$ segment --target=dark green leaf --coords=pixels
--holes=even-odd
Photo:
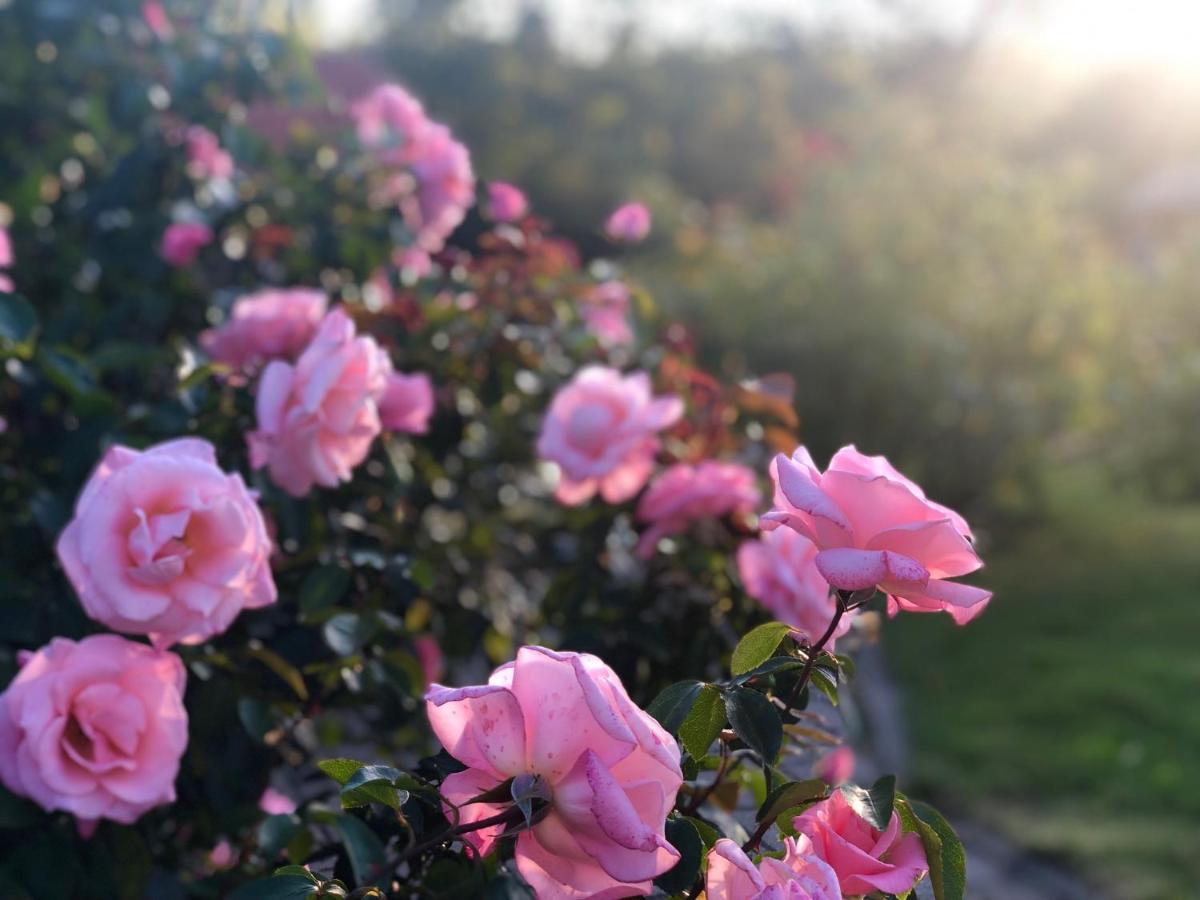
[[[38,326],[38,321],[35,309],[24,297],[16,294],[0,293],[0,346],[9,347],[26,356],[31,348],[31,343]]]
[[[787,656],[776,656],[770,658],[760,665],[734,678],[734,684],[743,684],[756,677],[761,677],[802,668],[805,664],[803,659]]]
[[[896,792],[895,788],[896,780],[894,776],[888,775],[880,778],[869,790],[853,785],[845,785],[840,788],[847,801],[856,813],[876,829],[885,830],[888,826],[894,809]]]
[[[302,865],[292,864],[276,868],[273,873],[273,876],[296,875],[309,879],[312,884],[320,884],[320,880],[308,869]]]
[[[342,656],[347,656],[357,652],[376,630],[374,621],[357,613],[343,612],[332,617],[325,624],[322,630],[326,643],[336,653]]]
[[[279,654],[265,647],[256,647],[248,651],[250,656],[262,662],[284,681],[301,700],[307,700],[309,695],[301,673]]]
[[[812,669],[810,680],[810,684],[826,696],[834,706],[838,705],[839,699],[836,676],[828,670],[817,666]]]
[[[343,809],[364,806],[374,802],[384,804],[398,811],[409,796],[407,791],[399,790],[395,785],[403,774],[398,770],[389,766],[368,765],[360,768],[346,781],[340,793]]]
[[[261,741],[272,726],[272,722],[269,708],[266,703],[256,698],[244,696],[238,699],[237,710],[239,719],[248,734],[256,740]]]
[[[675,734],[689,712],[703,685],[700,681],[689,680],[678,682],[667,687],[651,702],[646,711],[658,721],[668,732]]]
[[[936,809],[922,802],[901,800],[899,807],[906,830],[916,830],[920,836],[930,867],[930,883],[936,900],[964,900],[966,884],[966,862],[965,851],[952,826]],[[909,828],[910,822],[916,828]]]
[[[278,857],[283,850],[299,831],[301,824],[299,818],[294,814],[280,814],[266,817],[258,827],[258,843],[261,853],[269,860],[273,860]]]
[[[761,822],[769,818],[773,820],[788,809],[823,799],[828,796],[829,788],[825,782],[819,779],[808,779],[783,784],[770,793],[758,811],[756,820]]]
[[[771,657],[785,636],[793,630],[791,626],[778,622],[771,622],[757,627],[744,636],[735,647],[731,659],[731,672],[735,676],[748,672],[763,663]]]
[[[704,845],[700,835],[691,820],[682,817],[667,820],[665,827],[667,841],[680,853],[680,858],[674,867],[654,879],[654,883],[666,893],[671,894],[684,892],[693,884],[700,869],[701,860],[704,852]]]
[[[299,593],[299,604],[302,617],[309,617],[316,613],[340,602],[350,584],[351,574],[347,569],[336,565],[323,565],[309,572],[305,578]]]
[[[706,849],[711,848],[723,835],[719,832],[711,825],[699,819],[689,817],[688,819],[696,829]]]
[[[697,759],[703,757],[726,723],[726,719],[721,690],[712,684],[705,684],[695,699],[688,714],[679,727],[678,732],[680,740],[687,752]]]
[[[750,688],[740,687],[725,695],[725,707],[729,722],[737,735],[768,764],[774,761],[780,750],[783,732],[781,720],[776,709],[764,695]]]
[[[348,758],[331,758],[322,760],[317,763],[318,768],[341,785],[345,785],[354,774],[367,764]]]
[[[43,818],[44,814],[36,805],[21,798],[0,786],[0,828],[11,829],[29,827]]]
[[[362,821],[352,816],[345,816],[338,820],[338,827],[349,856],[352,869],[359,887],[375,883],[385,871],[385,853],[383,843],[371,828]]]
[[[312,880],[299,875],[287,874],[245,883],[229,894],[226,900],[297,900],[303,898],[316,896],[319,888]]]

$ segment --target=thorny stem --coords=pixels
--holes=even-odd
[[[826,645],[832,638],[844,615],[851,608],[849,603],[852,592],[838,590],[836,596],[836,611],[828,627],[818,641],[810,646],[804,666],[785,704],[785,709],[790,711],[795,704],[800,694],[809,682],[816,660]]]

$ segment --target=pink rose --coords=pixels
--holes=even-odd
[[[637,202],[629,202],[620,206],[611,213],[605,224],[605,232],[613,240],[631,243],[639,242],[647,238],[651,225],[651,213],[644,204]]]
[[[709,852],[705,891],[707,900],[841,900],[842,896],[836,873],[829,865],[812,853],[812,845],[805,836],[795,839],[785,838],[785,857],[781,859],[763,856],[757,867],[736,842],[725,838],[718,840]]]
[[[449,753],[469,768],[445,778],[442,795],[458,808],[458,822],[469,824],[505,811],[502,805],[469,801],[513,776],[536,776],[549,796],[549,812],[531,829],[520,832],[515,851],[518,870],[539,898],[618,898],[651,893],[651,879],[673,867],[680,855],[666,840],[663,826],[682,783],[679,747],[655,720],[632,703],[614,672],[595,656],[528,647],[520,649],[515,662],[497,668],[486,685],[452,689],[434,684],[426,695],[426,710],[434,731]],[[505,828],[501,824],[462,835],[482,854],[490,852]]]
[[[388,165],[405,165],[411,161],[412,148],[429,124],[422,103],[397,84],[382,84],[351,106],[351,115],[355,122],[359,140],[364,146],[374,151],[381,162]]]
[[[164,42],[171,40],[174,36],[173,27],[162,3],[158,0],[148,0],[141,5],[141,11],[144,22],[157,39]]]
[[[174,267],[190,266],[196,259],[200,250],[212,242],[214,238],[213,230],[204,224],[188,222],[176,222],[168,226],[163,235],[160,252],[164,260]]]
[[[498,181],[489,182],[488,189],[489,208],[492,218],[501,222],[511,222],[523,217],[528,210],[528,202],[526,197],[520,189],[509,183]]]
[[[819,760],[814,767],[814,774],[832,786],[839,786],[849,781],[853,778],[856,766],[856,756],[853,750],[848,746],[841,746]]]
[[[12,792],[27,797],[48,811],[63,810],[76,816],[81,832],[89,836],[100,818],[130,824],[151,808],[175,801],[174,783],[188,738],[188,719],[183,703],[185,670],[178,656],[107,633],[73,641],[59,637],[27,657],[14,680],[0,696],[0,779]]]
[[[8,268],[14,263],[14,256],[10,237],[6,228],[0,227],[0,268]]]
[[[350,479],[353,468],[362,463],[383,427],[414,431],[424,426],[431,388],[418,377],[395,374],[389,357],[371,336],[358,336],[352,319],[339,307],[325,315],[314,338],[294,365],[276,359],[265,368],[259,382],[256,403],[258,429],[246,435],[254,468],[268,467],[273,481],[293,496],[303,496],[316,484],[330,488]]]
[[[288,815],[295,812],[297,808],[297,804],[292,798],[268,786],[260,797],[259,804],[260,810],[269,815]]]
[[[555,394],[544,420],[536,449],[542,458],[555,462],[561,471],[556,496],[563,504],[578,505],[588,500],[598,491],[608,503],[619,503],[633,497],[651,475],[659,443],[654,434],[681,418],[683,403],[673,395],[653,397],[649,376],[643,371],[624,376],[618,370],[601,366],[586,366]]]
[[[739,575],[748,594],[757,600],[779,620],[793,626],[811,642],[818,641],[836,616],[836,602],[829,585],[814,563],[818,549],[813,543],[790,529],[780,529],[763,533],[758,540],[745,542],[738,549],[736,558]],[[844,616],[827,645],[831,652],[837,639],[851,628],[851,616]]]
[[[278,358],[293,359],[310,343],[327,308],[327,297],[323,291],[303,288],[278,289],[268,288],[239,298],[234,304],[228,318],[220,327],[202,332],[199,338],[201,345],[213,359],[240,370],[254,370],[267,361]]]
[[[814,854],[830,865],[837,875],[842,893],[847,896],[865,895],[876,891],[900,895],[910,891],[929,868],[919,836],[915,833],[902,833],[899,815],[894,811],[885,832],[878,830],[856,813],[839,789],[826,800],[808,809],[793,821],[795,830],[811,839]]]
[[[468,149],[455,139],[447,126],[432,122],[423,132],[414,150],[411,169],[417,185],[415,194],[400,203],[406,222],[417,237],[417,246],[428,252],[436,252],[442,249],[446,240],[464,219],[466,212],[474,203],[475,180]]]
[[[620,281],[612,280],[597,285],[581,298],[580,313],[589,330],[604,346],[618,346],[632,343],[634,336],[628,320],[631,299],[628,287]]]
[[[426,684],[431,684],[439,679],[444,674],[444,657],[440,646],[432,634],[425,634],[415,638],[413,642],[415,652],[421,667]]]
[[[425,251],[416,247],[409,247],[396,254],[396,263],[406,277],[417,280],[427,277],[433,270],[433,261],[429,254]]]
[[[927,499],[920,487],[894,469],[885,458],[866,456],[850,445],[839,450],[821,474],[805,447],[798,448],[790,459],[780,453],[770,466],[775,488],[773,508],[761,518],[764,530],[786,525],[818,545],[815,563],[828,582],[839,590],[854,591],[877,587],[888,595],[889,614],[904,610],[926,612],[945,610],[961,625],[979,615],[993,596],[989,591],[947,580],[979,569],[983,564],[972,545],[970,528],[960,514]]]
[[[638,520],[649,525],[638,542],[637,552],[643,559],[652,556],[659,540],[666,536],[685,531],[692,521],[748,514],[759,504],[760,496],[753,472],[742,465],[709,460],[693,465],[680,463],[671,466],[656,478],[639,502],[636,514]]]
[[[233,174],[234,168],[232,157],[220,147],[219,139],[213,132],[201,126],[190,126],[186,133],[186,143],[189,173],[194,177],[201,180],[210,178],[219,179],[228,178]]]
[[[230,841],[222,836],[209,853],[208,858],[209,863],[214,869],[221,870],[230,868],[238,861],[238,855]]]
[[[57,541],[57,554],[88,615],[115,631],[147,635],[156,647],[197,643],[224,631],[243,608],[259,608],[277,600],[269,560],[272,547],[262,514],[239,474],[227,474],[218,467],[213,446],[201,439],[185,438],[162,443],[140,452],[120,445],[110,448],[92,474],[79,497],[74,516]]]

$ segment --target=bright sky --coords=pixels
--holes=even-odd
[[[651,0],[540,0],[540,5],[552,12],[559,42],[586,57],[603,49],[605,36],[634,9],[637,20],[657,42],[726,41],[745,35],[756,13],[775,13],[809,25],[822,25],[867,38],[893,33],[914,17],[957,32],[970,22],[983,0]],[[1064,64],[1086,68],[1124,62],[1150,62],[1173,66],[1200,66],[1200,0],[1008,0],[995,37],[1042,49]],[[345,44],[367,34],[374,0],[316,0],[319,34],[327,45]],[[466,0],[462,26],[501,37],[510,32],[527,0]]]

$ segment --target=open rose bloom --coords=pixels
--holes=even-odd
[[[240,298],[234,303],[227,320],[220,327],[202,332],[199,339],[202,347],[216,360],[239,370],[254,370],[272,359],[293,359],[309,344],[326,312],[328,300],[324,291],[302,288],[281,289],[267,288]]]
[[[186,133],[186,144],[189,173],[199,179],[221,179],[228,178],[234,173],[234,163],[229,153],[221,148],[218,137],[211,131],[201,126],[190,126]]]
[[[200,250],[214,241],[214,232],[207,225],[191,222],[176,222],[168,226],[163,235],[160,250],[161,255],[166,262],[175,267],[185,267],[195,262]]]
[[[819,548],[814,563],[834,589],[854,591],[876,587],[887,594],[890,614],[903,610],[921,612],[946,611],[961,625],[978,616],[993,596],[987,590],[949,580],[975,571],[983,565],[971,542],[973,537],[965,520],[958,513],[927,499],[920,487],[894,469],[882,456],[866,456],[850,445],[838,451],[822,474],[804,447],[798,448],[790,459],[781,454],[772,462],[771,473],[775,485],[774,506],[760,520],[764,530],[786,525],[814,543]]]
[[[621,281],[611,280],[597,285],[591,289],[581,298],[579,308],[580,314],[588,329],[603,345],[611,347],[633,343],[634,335],[629,322],[630,296],[629,288]]]
[[[795,829],[810,840],[815,854],[829,865],[837,875],[843,895],[860,896],[877,891],[890,894],[902,895],[909,891],[929,869],[920,837],[915,833],[902,833],[899,815],[894,811],[886,830],[880,831],[857,814],[839,789],[824,801],[807,810],[794,820]]]
[[[183,438],[157,445],[141,452],[122,446],[111,447],[90,477],[77,502],[75,514],[57,541],[57,554],[88,615],[113,630],[148,636],[155,646],[199,642],[226,630],[243,608],[259,608],[275,601],[276,591],[268,560],[272,547],[261,512],[239,474],[227,474],[218,467],[213,446],[201,439]]]
[[[640,242],[648,236],[651,226],[651,213],[644,204],[637,202],[629,202],[620,206],[611,213],[605,224],[605,233],[613,240],[629,243]]]
[[[293,496],[304,496],[315,484],[330,488],[350,479],[352,470],[365,459],[374,440],[385,429],[413,432],[424,431],[432,406],[432,389],[426,377],[395,374],[388,354],[370,336],[358,335],[353,320],[339,307],[325,316],[314,339],[294,364],[273,360],[261,374],[256,401],[258,428],[247,436],[253,467],[268,467],[272,480]]]
[[[115,635],[90,636],[76,642],[59,637],[25,658],[19,673],[0,697],[0,778],[8,789],[32,800],[48,811],[63,810],[76,816],[82,833],[89,834],[100,818],[130,824],[152,807],[175,801],[174,783],[187,742],[187,714],[183,705],[185,670],[178,656]]]
[[[511,222],[523,217],[528,210],[528,200],[522,191],[514,185],[499,181],[493,181],[488,184],[488,204],[491,217],[497,221],[504,222]]]
[[[763,857],[757,867],[736,842],[726,838],[719,839],[708,853],[705,892],[706,900],[843,900],[836,873],[828,864],[814,854],[811,842],[804,836],[797,839],[786,838],[784,858]]]
[[[544,421],[537,446],[540,457],[558,464],[560,475],[555,497],[567,505],[580,505],[598,492],[607,503],[620,503],[634,496],[651,475],[659,443],[655,433],[679,420],[684,404],[675,396],[653,396],[648,374],[641,372],[624,375],[614,368],[588,365],[554,395]]]
[[[639,501],[636,516],[639,521],[648,525],[637,546],[637,553],[644,558],[652,556],[659,540],[664,537],[683,532],[695,521],[722,518],[728,515],[748,515],[759,505],[760,495],[753,471],[739,464],[707,460],[695,465],[680,463],[672,466],[659,475]]]
[[[763,533],[758,540],[745,542],[738,549],[736,558],[739,575],[748,594],[757,600],[780,621],[794,626],[799,634],[811,642],[817,641],[824,633],[836,615],[836,601],[825,578],[816,567],[815,560],[818,550],[812,542],[790,529],[779,529]],[[832,651],[838,638],[845,634],[852,625],[851,616],[844,616],[826,646]]]
[[[561,898],[618,898],[651,893],[651,879],[673,867],[680,855],[664,838],[665,820],[682,782],[679,747],[654,719],[633,704],[614,672],[595,656],[523,646],[514,662],[499,667],[485,685],[454,689],[433,684],[426,696],[427,715],[440,742],[468,769],[448,776],[442,786],[443,797],[456,806],[459,823],[475,822],[502,813],[503,805],[468,802],[514,776],[537,775],[550,796],[548,812],[531,829],[520,832],[516,847],[517,869],[541,900]],[[505,826],[497,825],[463,835],[482,855],[491,851]]]

